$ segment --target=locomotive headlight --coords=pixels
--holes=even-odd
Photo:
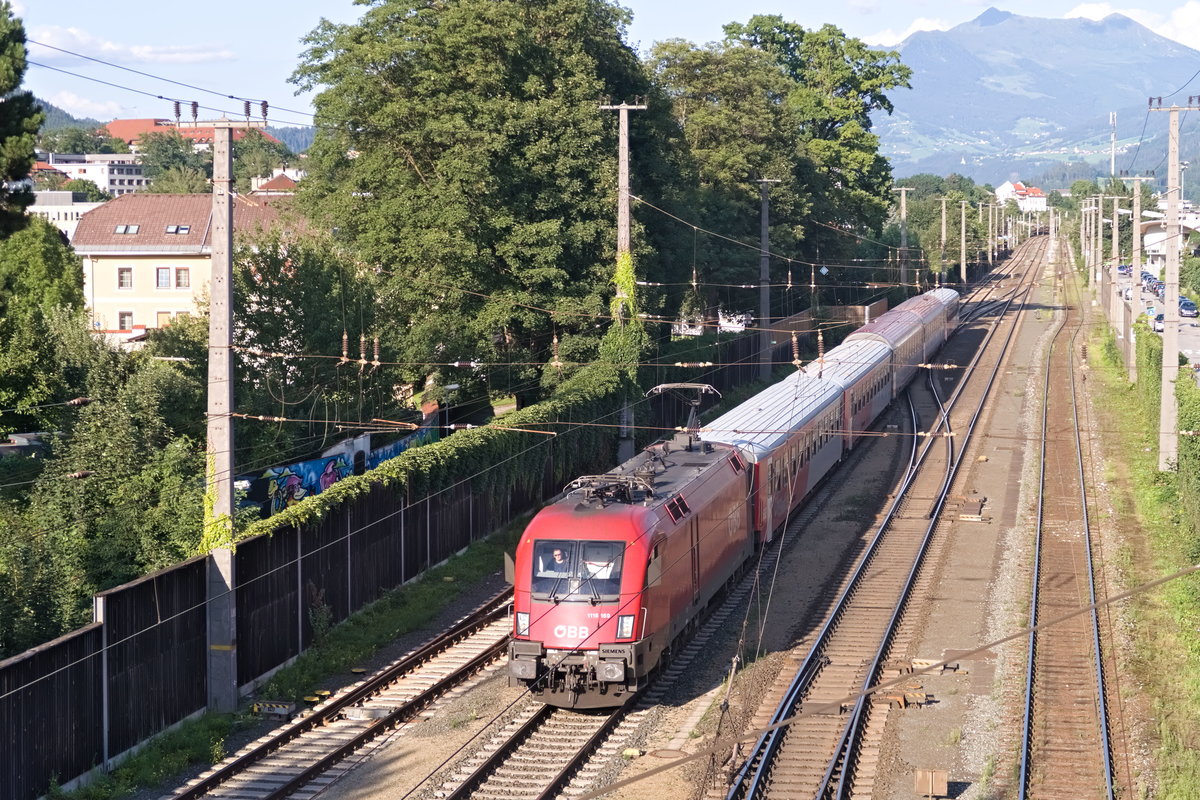
[[[619,615],[617,625],[617,638],[622,639],[632,638],[635,620],[635,615]]]
[[[516,612],[516,634],[519,636],[528,636],[530,619],[528,612]]]

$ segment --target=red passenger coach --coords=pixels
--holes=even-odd
[[[638,688],[671,646],[755,549],[749,523],[749,475],[745,461],[731,448],[702,443],[682,434],[672,442],[655,445],[611,473],[577,479],[563,497],[537,514],[522,535],[516,551],[514,583],[514,637],[509,649],[511,682],[524,684],[536,696],[551,705],[582,708],[620,705]]]
[[[879,341],[857,340],[848,342],[832,349],[821,358],[804,366],[803,371],[812,377],[834,382],[842,388],[843,421],[841,426],[845,434],[846,450],[852,449],[862,431],[868,429],[893,399],[891,360],[891,348]]]
[[[770,541],[774,531],[843,455],[841,388],[835,383],[796,372],[713,421],[700,435],[704,441],[736,447],[754,465],[755,531],[762,541]]]

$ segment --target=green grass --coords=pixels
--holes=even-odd
[[[56,786],[51,787],[47,795],[55,800],[113,800],[147,788],[155,787],[194,764],[211,764],[226,757],[225,742],[229,735],[248,723],[247,717],[227,714],[209,714],[195,720],[189,720],[176,729],[156,738],[134,756],[128,759],[110,773],[102,775],[88,786],[67,793]]]
[[[299,656],[295,662],[276,673],[258,692],[259,697],[275,700],[300,701],[329,676],[347,671],[399,636],[417,629],[430,622],[442,607],[459,595],[465,588],[502,568],[504,552],[513,550],[520,532],[529,519],[524,516],[493,537],[472,544],[464,553],[431,570],[420,580],[393,591],[332,629],[320,642]]]
[[[1102,326],[1095,336],[1102,358],[1097,359],[1094,372],[1101,395],[1096,405],[1104,410],[1099,425],[1111,441],[1107,450],[1121,454],[1132,503],[1131,509],[1120,491],[1111,493],[1116,510],[1136,517],[1144,538],[1138,539],[1136,531],[1128,531],[1126,544],[1110,556],[1128,586],[1135,586],[1193,563],[1200,541],[1195,522],[1182,515],[1178,474],[1159,472],[1157,465],[1157,415],[1147,415],[1139,392],[1127,383],[1125,370],[1107,328]],[[1135,651],[1131,656],[1134,682],[1141,684],[1153,702],[1157,733],[1157,796],[1161,798],[1192,798],[1200,795],[1200,757],[1194,744],[1200,737],[1200,582],[1193,574],[1137,595],[1129,611],[1135,638]],[[1135,794],[1144,796],[1148,788],[1138,779]]]

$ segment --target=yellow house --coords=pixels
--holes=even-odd
[[[208,194],[157,194],[137,192],[123,195],[81,216],[72,244],[83,263],[85,301],[88,305],[93,333],[108,334],[119,342],[170,323],[176,316],[200,313],[207,300],[211,269],[212,196]],[[291,199],[284,196],[233,196],[234,236],[250,234],[280,225],[280,209]]]

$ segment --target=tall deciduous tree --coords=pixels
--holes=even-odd
[[[38,144],[40,148],[52,153],[79,154],[129,153],[129,147],[123,140],[109,135],[106,128],[92,130],[82,127],[72,126],[50,130],[44,130],[40,133]]]
[[[383,299],[388,349],[406,361],[433,364],[475,359],[508,362],[549,362],[553,334],[596,332],[592,315],[603,314],[613,262],[615,191],[615,114],[599,110],[601,97],[629,100],[648,89],[635,55],[621,39],[627,12],[603,0],[459,0],[437,4],[392,0],[373,4],[357,25],[322,24],[308,39],[309,49],[295,80],[304,88],[325,88],[316,101],[319,128],[301,195],[311,213],[327,222],[385,276]],[[517,366],[487,376],[495,389],[526,395],[536,388],[537,370]],[[467,379],[450,368],[447,380]],[[432,369],[415,366],[412,377]]]
[[[191,142],[175,130],[162,132],[152,132],[142,135],[138,141],[138,160],[146,177],[153,181],[171,170],[185,170],[199,172],[206,178],[212,177],[212,153],[207,151],[202,152],[195,150]]]
[[[873,51],[830,25],[813,32],[775,16],[754,16],[747,24],[727,24],[725,41],[700,47],[677,39],[654,46],[647,65],[671,102],[697,167],[700,205],[698,215],[705,225],[747,242],[757,242],[761,179],[776,181],[769,188],[772,250],[812,261],[853,257],[860,244],[854,234],[880,229],[890,204],[890,171],[870,130],[872,112],[892,110],[885,91],[906,84],[909,72],[893,53]],[[709,241],[701,261],[701,279],[714,283],[751,284],[758,282],[758,252]],[[726,301],[756,307],[755,293],[725,289]],[[865,280],[868,275],[855,273],[837,278]]]
[[[14,299],[48,310],[57,306],[81,308],[83,304],[83,277],[80,259],[64,241],[61,232],[42,217],[34,216],[29,219],[27,227],[0,242],[0,316],[4,315]]]
[[[13,16],[13,7],[7,0],[0,1],[0,99],[0,168],[0,236],[6,235],[24,226],[26,218],[24,211],[33,201],[32,190],[26,187],[16,188],[27,178],[34,163],[34,147],[37,133],[44,118],[31,92],[19,90],[26,68],[26,38],[22,22]]]

